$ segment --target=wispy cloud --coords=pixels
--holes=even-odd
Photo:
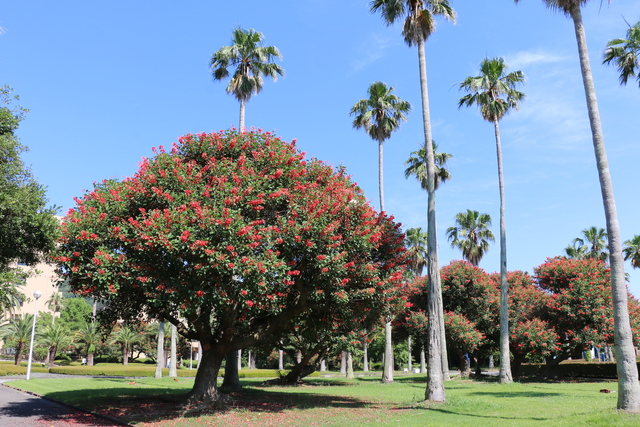
[[[534,65],[557,63],[565,60],[566,58],[556,53],[539,50],[534,51],[521,51],[512,56],[508,56],[507,61],[511,69],[516,69],[525,68],[529,66]]]
[[[385,52],[388,48],[396,44],[396,40],[389,37],[386,37],[379,34],[373,34],[359,46],[357,56],[356,54],[351,64],[351,74],[355,74],[385,56]]]

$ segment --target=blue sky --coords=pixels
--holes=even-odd
[[[246,125],[275,132],[286,140],[297,139],[301,151],[337,166],[344,165],[377,208],[377,148],[364,131],[352,129],[349,108],[366,94],[367,86],[378,79],[394,87],[396,94],[414,105],[408,121],[385,144],[385,206],[405,228],[426,227],[426,196],[415,180],[404,180],[404,162],[422,141],[417,51],[403,44],[400,25],[385,27],[379,16],[368,13],[368,1],[341,0],[191,1],[146,0],[105,2],[24,0],[4,3],[0,17],[0,84],[10,84],[31,111],[19,129],[20,140],[31,149],[25,157],[39,181],[48,187],[49,200],[66,212],[94,181],[133,175],[142,156],[152,156],[151,147],[172,144],[180,135],[238,126],[238,102],[224,91],[226,84],[212,81],[208,65],[212,53],[230,42],[233,27],[253,28],[265,34],[265,43],[279,47],[286,76],[276,82],[266,81],[262,92],[247,104]],[[441,21],[426,46],[433,135],[441,150],[453,154],[449,169],[454,178],[437,192],[439,253],[442,266],[461,255],[449,246],[444,233],[459,212],[471,209],[492,215],[494,234],[499,235],[499,200],[493,128],[473,109],[457,109],[460,93],[455,85],[477,71],[483,57],[503,56],[512,71],[523,70],[527,79],[521,90],[528,95],[520,110],[501,121],[506,188],[508,267],[531,272],[548,257],[562,254],[565,247],[587,227],[605,225],[572,21],[547,9],[540,0],[521,1],[517,6],[507,0],[451,1],[458,14],[457,25]],[[601,65],[602,52],[608,40],[626,35],[626,23],[640,20],[640,0],[616,0],[610,4],[591,1],[583,11],[623,240],[640,233],[637,173],[640,156],[637,83],[621,88],[614,68]],[[479,265],[490,273],[499,269],[499,248],[496,242]],[[627,265],[633,294],[640,296],[640,272]]]

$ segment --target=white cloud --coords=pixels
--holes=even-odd
[[[372,34],[365,42],[360,45],[357,56],[353,60],[351,64],[351,73],[354,74],[365,68],[383,57],[384,57],[386,49],[398,43],[397,40],[377,34]]]
[[[539,50],[534,51],[522,51],[518,52],[514,55],[507,58],[507,63],[512,70],[524,68],[531,65],[555,63],[563,61],[567,58],[555,53]]]

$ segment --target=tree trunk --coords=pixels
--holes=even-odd
[[[155,374],[155,378],[162,378],[162,369],[164,366],[164,322],[160,322],[159,324],[157,342],[157,357]]]
[[[495,367],[494,364],[494,358],[493,354],[490,354],[489,359],[488,365],[489,369],[493,369]]]
[[[420,357],[420,371],[422,374],[427,373],[426,364],[426,357],[424,345],[421,346]]]
[[[283,350],[279,349],[281,350],[278,350],[279,356],[279,363],[278,368],[280,371],[284,370],[284,369]]]
[[[469,378],[471,373],[470,359],[466,353],[460,350],[456,349],[455,350],[459,360],[460,370],[460,378]]]
[[[177,378],[177,364],[178,364],[176,348],[176,339],[177,329],[175,325],[171,324],[171,334],[170,351],[171,363],[168,376],[173,378]]]
[[[447,346],[445,327],[443,306],[443,302],[441,292],[439,292],[438,299],[438,312],[442,314],[440,325],[441,335],[441,358],[443,377],[443,381],[450,381],[451,379],[449,371],[449,364]]]
[[[192,390],[188,393],[187,398],[193,402],[201,402],[205,403],[216,402],[219,398],[219,394],[217,386],[218,375],[222,361],[224,356],[214,352],[210,349],[202,349],[202,356],[198,362],[198,368]],[[235,353],[235,351],[229,353]]]
[[[617,361],[618,389],[618,395],[617,408],[625,411],[636,412],[640,411],[640,385],[638,381],[638,373],[628,310],[627,293],[624,270],[624,261],[622,251],[622,244],[612,183],[609,169],[593,80],[591,72],[585,33],[579,5],[571,8],[571,14],[574,23],[589,118],[593,139],[593,143],[601,189],[606,220],[612,285],[612,294],[614,313],[614,328],[615,356]]]
[[[346,362],[347,367],[346,372],[346,378],[349,379],[353,379],[356,377],[355,376],[353,368],[353,360],[352,353],[347,351],[346,356]]]
[[[238,351],[234,351],[227,352],[226,359],[224,377],[221,389],[228,391],[233,391],[240,390],[242,387],[239,380],[238,369]]]
[[[128,365],[129,354],[127,345],[123,344],[122,347],[123,365]]]
[[[245,100],[241,99],[240,102],[239,127],[240,126],[239,130],[242,134],[245,130],[245,108],[246,104]]]
[[[369,371],[368,344],[366,340],[367,338],[367,332],[365,329],[365,337],[363,347],[363,369],[364,373]]]
[[[346,367],[346,352],[342,350],[341,354],[340,373],[342,375],[346,375],[347,372]]]
[[[507,269],[506,223],[505,212],[505,196],[501,144],[498,119],[493,120],[495,133],[500,199],[500,356],[500,363],[499,382],[504,384],[513,382],[510,364],[509,331],[508,294]]]
[[[327,371],[326,370],[326,362],[324,358],[321,361],[320,367],[320,371],[323,372]]]
[[[391,383],[394,381],[393,376],[394,367],[393,356],[392,333],[392,329],[391,322],[387,321],[385,324],[385,350],[384,355],[383,366],[382,383]]]
[[[87,366],[94,366],[94,354],[93,352],[89,352],[88,354],[87,352]]]
[[[407,338],[408,356],[408,360],[407,364],[408,368],[408,373],[412,373],[412,341],[411,336],[408,336]]]
[[[432,141],[426,67],[426,59],[424,42],[419,31],[420,38],[417,43],[418,49],[424,133],[424,144],[427,155],[427,188],[428,196],[427,217],[428,225],[427,229],[428,237],[428,276],[429,280],[428,295],[428,343],[429,347],[428,356],[428,362],[427,383],[425,395],[425,400],[441,402],[446,400],[444,385],[442,353],[442,337],[441,322],[443,322],[443,314],[437,300],[441,297],[441,291],[438,258],[435,195],[435,162]]]
[[[242,368],[242,351],[240,348],[237,353],[237,368],[239,372]]]
[[[48,368],[52,368],[54,366],[55,356],[57,352],[57,346],[50,346],[48,350],[48,361],[47,366]]]

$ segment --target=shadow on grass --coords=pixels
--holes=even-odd
[[[145,387],[139,389],[122,387],[105,390],[95,390],[87,389],[80,391],[85,395],[82,402],[77,401],[79,391],[64,391],[48,393],[47,397],[66,402],[127,422],[151,422],[168,421],[181,418],[193,418],[208,415],[213,415],[236,411],[256,413],[279,413],[286,410],[303,410],[320,408],[329,409],[353,409],[370,407],[372,402],[346,396],[319,394],[304,392],[295,392],[293,387],[288,391],[282,391],[283,387],[277,387],[277,391],[262,387],[256,389],[254,385],[237,392],[223,394],[222,402],[206,405],[188,405],[183,403],[184,390],[170,392],[168,389]]]

